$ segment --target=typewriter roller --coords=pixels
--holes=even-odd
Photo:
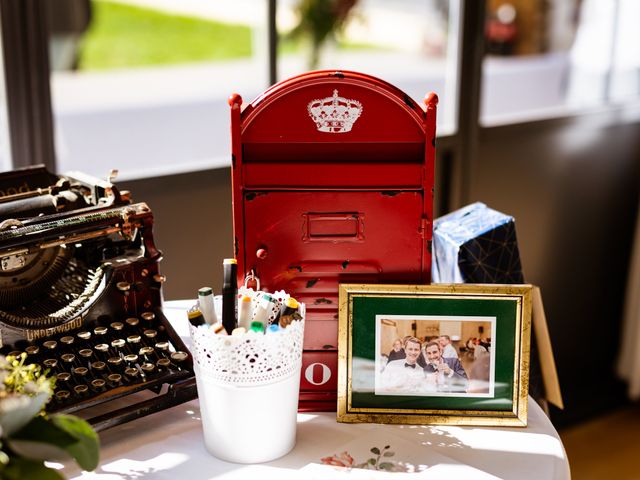
[[[153,215],[146,203],[131,203],[128,192],[121,192],[109,181],[103,181],[78,173],[61,176],[51,174],[41,167],[37,167],[0,174],[0,352],[6,355],[26,353],[28,363],[39,363],[56,377],[56,389],[47,410],[80,414],[88,408],[144,390],[154,392],[150,397],[103,415],[88,418],[97,431],[196,398],[192,359],[185,346],[163,315],[161,288],[164,278],[157,268],[162,255],[155,247],[152,233]]]

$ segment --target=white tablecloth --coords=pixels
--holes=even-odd
[[[258,465],[239,465],[218,460],[206,451],[203,442],[199,405],[197,400],[124,424],[101,433],[101,456],[99,468],[94,472],[81,472],[74,464],[68,463],[62,471],[70,479],[181,479],[192,480],[217,479],[311,479],[346,478],[352,479],[415,478],[456,480],[485,479],[570,479],[569,464],[561,441],[552,424],[537,404],[529,399],[529,426],[525,428],[496,428],[359,424],[340,424],[335,421],[335,413],[298,414],[297,442],[293,450],[281,459]],[[383,459],[391,462],[404,473],[341,468],[322,464],[319,459],[346,451],[360,464],[375,456],[370,450],[373,446],[381,449],[388,445],[395,455]],[[189,335],[184,314],[187,302],[167,302],[165,309],[168,318],[177,320],[174,324],[181,336]]]

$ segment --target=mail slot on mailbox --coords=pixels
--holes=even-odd
[[[236,94],[230,96],[232,150],[233,216],[239,282],[252,270],[269,291],[284,290],[307,305],[300,401],[300,410],[336,410],[336,398],[338,310],[338,283],[426,283],[430,282],[433,184],[437,95],[429,93],[423,107],[397,88],[375,77],[355,72],[318,71],[304,74],[276,84],[242,109],[242,97]]]

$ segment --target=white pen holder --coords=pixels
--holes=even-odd
[[[189,326],[193,344],[192,349],[203,428],[205,445],[208,451],[219,459],[239,463],[258,463],[273,460],[287,454],[295,446],[297,413],[304,328],[304,305],[300,304],[302,319],[277,332],[264,334],[251,331],[239,336],[230,336],[215,334],[212,328]]]

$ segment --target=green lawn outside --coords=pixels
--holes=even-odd
[[[94,0],[92,4],[93,10],[93,20],[91,26],[83,39],[80,51],[79,66],[80,70],[100,70],[221,60],[242,58],[251,56],[251,29],[245,26],[224,24],[213,21],[169,14],[149,9],[98,0]]]

